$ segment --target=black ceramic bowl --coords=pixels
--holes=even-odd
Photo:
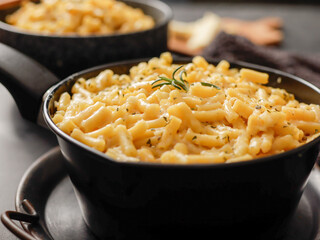
[[[156,23],[155,27],[149,30],[125,34],[102,35],[94,36],[68,36],[46,35],[36,34],[21,30],[15,27],[5,23],[5,16],[15,11],[18,8],[13,8],[4,10],[0,10],[0,42],[10,46],[31,57],[41,63],[60,77],[65,77],[75,72],[104,63],[127,59],[155,56],[167,49],[167,26],[172,17],[172,10],[164,3],[157,0],[122,0],[127,4],[133,7],[142,9],[144,13],[153,17]]]
[[[209,233],[211,238],[218,235],[223,235],[225,239],[233,239],[240,236],[250,239],[259,239],[263,236],[267,239],[276,239],[284,233],[286,224],[297,206],[319,151],[319,138],[303,146],[284,153],[246,162],[227,164],[205,164],[179,165],[144,163],[128,163],[118,162],[99,152],[73,139],[62,131],[52,122],[51,117],[55,110],[53,102],[57,100],[62,91],[69,91],[75,80],[80,77],[89,78],[95,76],[103,69],[110,68],[117,73],[127,73],[130,66],[142,60],[131,62],[118,63],[87,70],[74,75],[56,85],[46,98],[43,109],[46,121],[51,130],[57,135],[62,152],[66,159],[66,166],[74,187],[86,223],[95,234],[102,238],[114,236],[120,233],[128,235],[146,233],[166,238],[178,237],[194,235],[199,237]],[[320,104],[320,90],[305,81],[293,76],[274,70],[244,63],[233,63],[232,67],[246,67],[269,73],[270,79],[270,86],[284,88],[295,94],[298,99],[308,103]],[[280,76],[282,80],[280,84],[276,81]]]
[[[128,72],[129,67],[143,60],[128,61],[101,66],[77,73],[50,87],[57,79],[45,69],[12,49],[0,44],[0,51],[4,56],[0,61],[0,80],[10,91],[20,105],[20,109],[30,113],[27,118],[35,121],[36,117],[29,117],[36,114],[31,105],[39,106],[41,102],[30,104],[25,99],[31,95],[40,96],[44,95],[45,100],[41,111],[48,126],[56,135],[65,159],[66,168],[72,182],[85,221],[94,234],[102,239],[126,237],[132,239],[142,238],[153,239],[169,239],[186,237],[220,239],[280,239],[285,232],[288,223],[298,204],[318,155],[320,137],[298,148],[279,154],[244,162],[225,164],[202,164],[180,165],[118,162],[99,152],[77,141],[63,132],[52,122],[51,117],[55,111],[54,103],[63,91],[69,91],[76,80],[80,77],[88,78],[95,76],[102,70],[108,68],[119,74]],[[306,81],[291,75],[275,70],[245,63],[232,63],[232,67],[245,67],[269,73],[270,86],[283,88],[292,93],[300,100],[309,103],[320,104],[320,90]],[[27,67],[28,73],[11,66],[15,59]],[[177,63],[189,62],[190,59],[175,59]],[[44,84],[35,86],[38,79]],[[281,76],[282,82],[276,81]]]

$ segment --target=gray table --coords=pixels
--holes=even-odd
[[[15,195],[20,179],[28,167],[39,157],[57,144],[55,137],[52,133],[45,129],[39,127],[22,119],[15,104],[13,99],[4,87],[0,85],[0,106],[1,111],[0,116],[0,212],[14,209],[14,201]],[[173,4],[172,1],[168,1],[174,11],[174,18],[181,20],[193,20],[202,16],[205,11],[212,11],[222,16],[226,16],[247,19],[254,19],[266,16],[278,16],[284,19],[285,40],[280,48],[286,50],[299,52],[320,53],[320,6],[260,4],[222,4],[181,2]],[[0,223],[0,239],[4,239],[11,240],[16,238]]]

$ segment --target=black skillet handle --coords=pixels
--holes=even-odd
[[[47,89],[59,81],[57,77],[46,68],[27,56],[8,46],[0,43],[0,82],[9,90],[15,101],[22,116],[27,119],[35,123],[37,120],[42,102],[42,98]],[[45,49],[41,50],[45,52]]]
[[[32,224],[36,224],[38,222],[39,218],[31,203],[27,200],[26,200],[22,202],[22,203],[24,207],[29,213],[24,213],[13,211],[8,211],[4,212],[1,216],[1,220],[2,222],[7,228],[9,230],[16,236],[20,239],[25,240],[36,240],[36,238],[26,231],[17,225],[14,221],[14,220],[28,223]]]

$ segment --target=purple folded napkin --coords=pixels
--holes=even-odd
[[[258,46],[252,43],[248,40],[242,37],[228,34],[221,32],[209,46],[203,51],[202,55],[207,58],[224,59],[230,61],[243,61],[269,67],[293,74],[310,82],[320,88],[320,54],[316,55],[298,54],[296,53],[288,52],[271,47],[262,46]]]

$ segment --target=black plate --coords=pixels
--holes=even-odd
[[[21,204],[24,199],[28,199],[33,205],[36,211],[40,215],[39,224],[23,224],[24,231],[31,231],[33,235],[41,239],[67,240],[74,239],[80,240],[84,239],[88,240],[97,239],[90,231],[87,227],[81,216],[81,212],[79,207],[69,178],[64,170],[64,166],[63,157],[58,147],[56,147],[36,161],[34,163],[25,174],[21,181],[17,192],[16,201],[16,210],[19,212],[25,212]],[[310,178],[300,202],[291,222],[288,230],[283,240],[316,240],[320,239],[320,179],[320,171],[316,167],[312,172]]]

